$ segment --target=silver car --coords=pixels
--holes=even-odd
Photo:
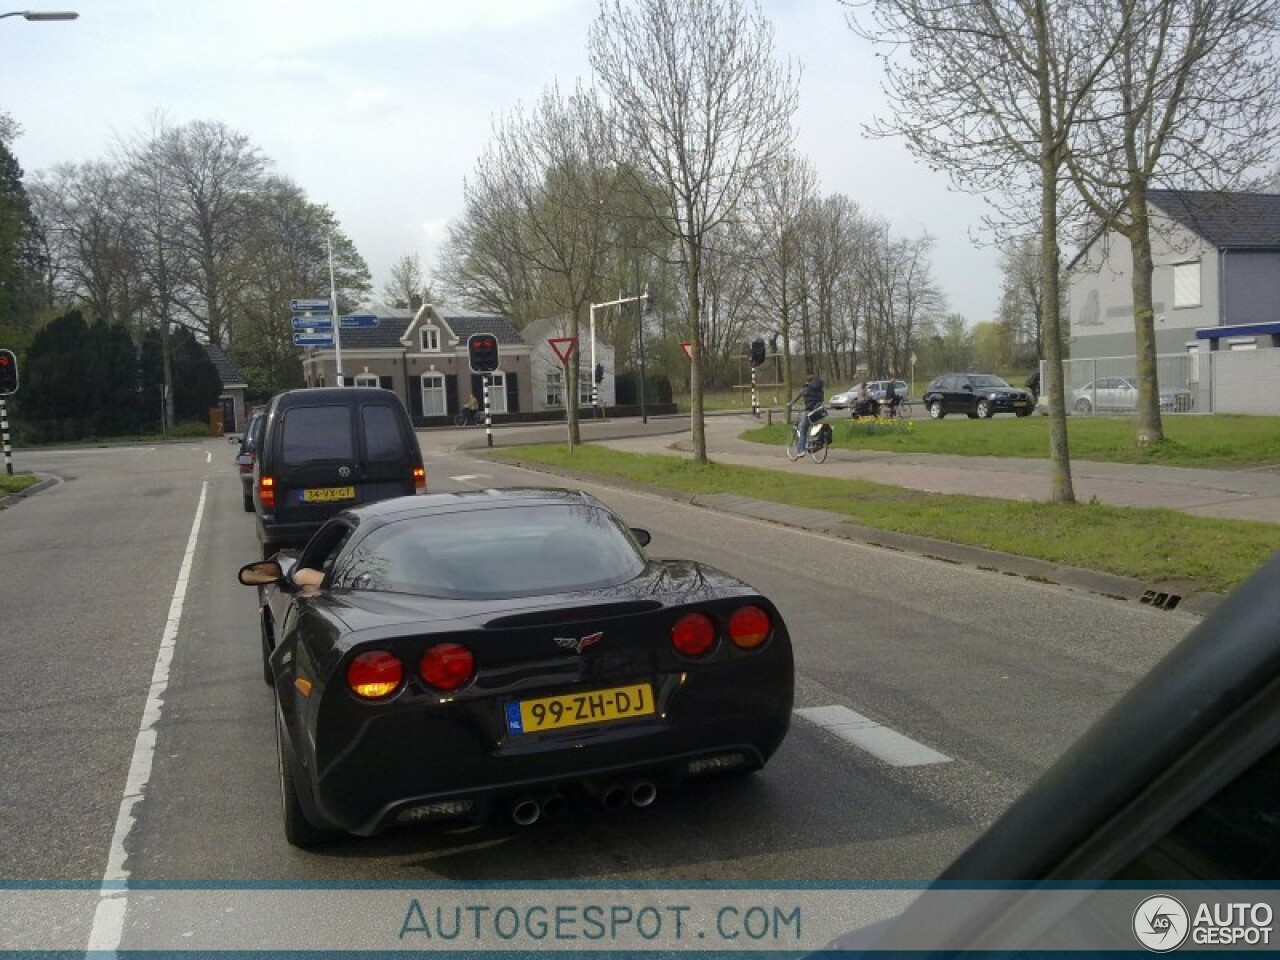
[[[1071,408],[1080,413],[1107,412],[1135,412],[1138,404],[1138,386],[1135,379],[1123,377],[1102,377],[1089,382],[1074,390],[1071,395]],[[1189,410],[1191,406],[1191,394],[1187,391],[1161,390],[1159,404],[1162,412],[1175,412]]]

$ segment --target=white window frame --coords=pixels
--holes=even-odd
[[[437,353],[441,352],[441,333],[440,328],[432,326],[423,326],[419,328],[420,342],[420,350],[424,353]]]
[[[545,388],[545,407],[550,408],[561,408],[565,406],[564,382],[563,371],[559,369],[547,370]]]
[[[505,373],[500,370],[496,370],[489,374],[489,398],[490,412],[496,414],[507,412],[507,398],[505,378]]]
[[[380,380],[379,375],[367,372],[355,375],[354,382],[356,387],[371,387],[376,388],[380,386]]]
[[[1173,309],[1202,307],[1202,278],[1200,260],[1173,264]]]
[[[429,372],[421,375],[421,387],[423,416],[444,416],[448,413],[445,375],[437,372]]]

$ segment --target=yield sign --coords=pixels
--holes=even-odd
[[[692,356],[691,351],[692,343],[688,342],[681,342],[680,345],[688,361],[692,363]]]
[[[562,337],[560,338],[548,338],[548,342],[559,358],[562,364],[567,366],[577,344],[577,338],[571,337]]]

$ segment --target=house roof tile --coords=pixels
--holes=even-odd
[[[1280,248],[1280,194],[1268,193],[1151,190],[1147,195],[1150,202],[1218,248]]]
[[[246,380],[219,346],[212,344],[203,344],[204,348],[218,375],[224,389],[239,388],[247,386]]]

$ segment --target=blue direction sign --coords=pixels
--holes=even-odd
[[[298,331],[313,330],[332,330],[332,321],[330,317],[326,316],[308,316],[304,315],[300,316],[295,315],[292,319],[293,329]]]
[[[326,313],[330,312],[330,301],[327,299],[293,299],[291,302],[291,313],[306,313],[311,312],[322,313]]]
[[[339,318],[340,327],[344,329],[351,328],[370,328],[378,326],[378,317],[373,314],[352,314],[348,315],[344,315]]]
[[[295,332],[293,335],[293,342],[295,346],[304,347],[315,347],[332,346],[334,342],[332,333],[299,333]]]

